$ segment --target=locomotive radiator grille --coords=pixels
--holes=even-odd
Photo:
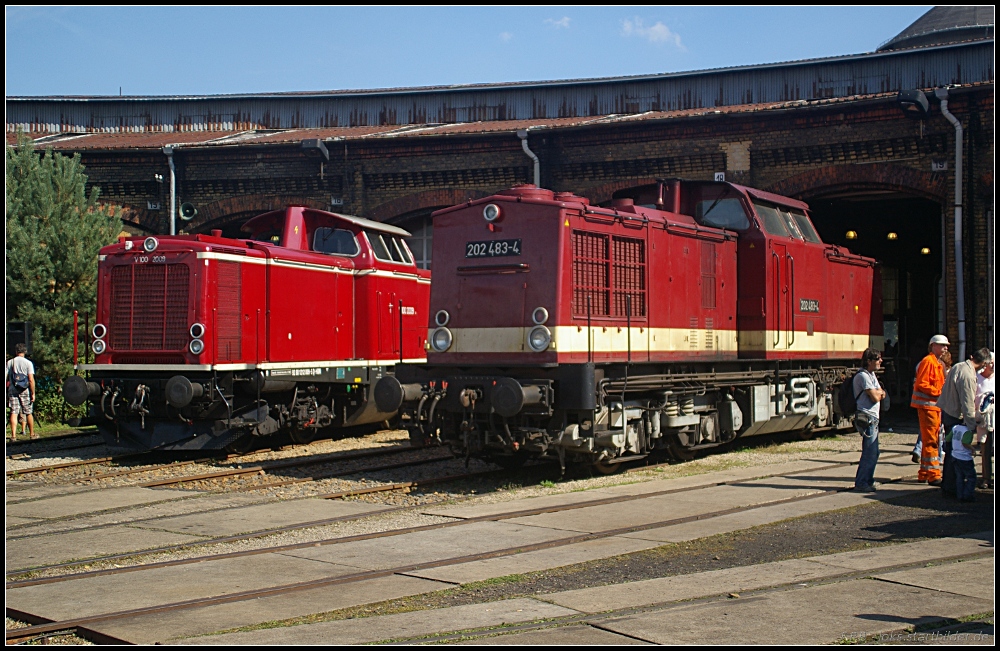
[[[216,356],[219,361],[226,361],[237,360],[241,358],[241,270],[240,263],[221,261],[218,264],[218,297],[216,319]]]
[[[613,241],[614,257],[613,261],[614,295],[614,316],[646,316],[646,275],[645,244],[644,240],[614,236]],[[626,297],[630,297],[631,306]]]
[[[108,333],[110,348],[115,351],[177,350],[185,348],[189,339],[188,330],[189,270],[186,264],[159,264],[155,265],[125,265],[115,267],[111,273],[111,300]]]
[[[575,231],[572,234],[573,258],[573,283],[574,287],[572,310],[575,315],[585,315],[606,316],[610,315],[610,264],[609,239],[606,235]]]
[[[588,315],[588,298],[590,315],[599,316],[626,317],[646,317],[647,303],[645,240],[578,231],[572,233],[574,294],[572,309],[574,315],[584,316]],[[629,302],[631,302],[631,314],[629,314]]]

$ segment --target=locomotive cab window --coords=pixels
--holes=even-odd
[[[254,241],[280,245],[281,236],[281,232],[280,228],[276,228],[257,232],[252,235],[251,239]]]
[[[804,213],[795,209],[788,209],[787,214],[793,219],[805,241],[818,244],[822,243],[818,234],[812,224],[808,216]]]
[[[701,225],[740,231],[748,229],[750,224],[740,194],[729,186],[716,185],[692,186],[684,194],[682,212],[690,215]]]
[[[313,235],[313,250],[320,253],[350,256],[357,255],[360,250],[357,240],[352,232],[345,229],[338,229],[327,227],[317,227]]]
[[[786,225],[786,221],[781,215],[776,207],[755,201],[754,206],[763,223],[764,230],[769,234],[784,237],[795,237],[794,233],[790,233]]]
[[[387,234],[383,234],[367,231],[365,233],[374,253],[376,259],[387,262],[392,262],[400,264],[413,264],[412,257],[405,245],[399,238]]]

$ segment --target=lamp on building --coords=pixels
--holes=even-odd
[[[845,235],[846,239],[851,240],[857,239],[858,236],[855,230],[848,230]]]
[[[929,112],[929,102],[924,92],[920,90],[908,90],[900,91],[897,97],[897,104],[906,116],[913,119],[925,119]]]
[[[931,252],[929,248],[928,247],[924,247],[920,249],[920,254],[923,255],[929,255]]]
[[[887,239],[890,240],[897,240],[899,235],[895,232],[889,232],[887,235]]]

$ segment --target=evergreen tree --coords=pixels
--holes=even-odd
[[[35,153],[32,139],[19,132],[16,145],[6,147],[6,307],[7,321],[31,321],[33,326],[33,360],[38,367],[38,376],[52,380],[43,382],[39,398],[45,385],[61,387],[62,380],[72,372],[73,310],[93,314],[96,304],[97,255],[100,248],[114,241],[121,229],[120,208],[98,204],[99,188],[86,193],[87,178],[78,154],[70,157],[48,151],[41,155]]]

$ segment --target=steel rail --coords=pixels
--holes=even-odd
[[[6,584],[7,589],[19,588],[85,578],[138,571],[267,553],[287,552],[305,548],[390,537],[472,523],[502,520],[632,501],[672,494],[680,493],[774,477],[786,477],[854,464],[850,462],[836,462],[807,469],[783,473],[765,474],[749,479],[715,482],[632,495],[623,495],[548,507],[542,507],[463,519],[452,522],[423,525],[394,530],[256,549],[154,563],[19,581],[11,581]],[[434,505],[422,504],[369,513],[356,514],[252,533],[123,554],[37,568],[28,568],[7,574],[13,576],[51,569],[91,564],[95,562],[117,560],[199,546],[251,539],[295,529],[308,528],[332,523],[407,510],[417,510]],[[333,493],[319,497],[336,498],[348,496],[342,493]],[[901,453],[884,458],[908,455]]]
[[[569,536],[553,540],[427,562],[410,564],[384,569],[363,571],[351,574],[250,590],[224,595],[197,598],[171,603],[81,617],[54,623],[33,626],[9,632],[23,636],[27,634],[34,635],[107,621],[258,599],[317,588],[348,584],[400,574],[407,574],[424,570],[554,548],[631,533],[718,517],[760,508],[818,498],[848,489],[819,489],[813,493],[747,506],[739,506],[706,513],[643,524]],[[397,534],[458,526],[472,522],[501,520],[547,510],[543,508],[508,514],[498,514],[436,525],[428,525],[391,532]],[[338,542],[368,539],[373,535],[361,535],[339,539]],[[307,546],[316,546],[315,542]]]

